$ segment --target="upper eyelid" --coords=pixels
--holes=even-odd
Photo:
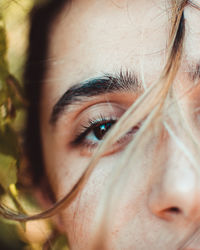
[[[136,94],[141,91],[141,83],[136,73],[127,70],[123,71],[122,70],[117,74],[105,74],[98,78],[93,78],[79,84],[75,85],[63,94],[61,97],[53,107],[51,115],[49,122],[51,125],[55,125],[62,113],[67,107],[79,101],[84,101],[85,96],[86,98],[103,95],[116,92],[132,92]]]
[[[75,118],[77,126],[81,124],[86,125],[88,125],[88,123],[91,119],[95,120],[107,117],[112,118],[118,118],[126,111],[128,107],[126,107],[118,103],[110,102],[111,103],[106,103],[102,102],[104,103],[99,103],[91,106],[86,109],[81,113],[77,116]]]
[[[81,139],[89,133],[92,128],[89,131],[88,129],[91,124],[91,122],[99,120],[100,124],[104,119],[106,123],[106,121],[110,121],[112,120],[117,121],[121,117],[128,107],[125,108],[124,106],[117,103],[102,103],[92,106],[88,109],[84,110],[84,111],[80,116],[74,127],[74,135],[72,139],[70,144],[73,145],[77,145],[80,141],[80,137]]]
[[[93,99],[95,97],[88,98],[80,102],[74,103],[74,104],[70,106],[74,108],[73,112],[71,109],[71,112],[77,113],[75,114],[75,118],[76,118],[82,113],[93,107],[101,105],[106,105],[110,107],[114,106],[112,105],[117,105],[122,108],[125,109],[127,109],[128,108],[130,104],[128,102],[128,104],[126,103],[127,99],[125,100],[118,100],[118,98],[114,98],[109,94],[105,94],[107,95],[99,95],[97,98]],[[113,96],[115,97],[116,95]],[[67,112],[66,114],[68,114]],[[132,102],[131,103],[132,105]]]
[[[72,120],[75,128],[75,124],[79,118],[84,112],[88,112],[89,109],[94,107],[95,106],[104,105],[111,106],[116,105],[120,107],[125,111],[131,106],[134,101],[138,98],[139,94],[137,96],[135,93],[129,92],[123,94],[121,93],[115,92],[117,93],[112,93],[104,95],[99,96],[94,98],[95,97],[88,98],[83,102],[74,104],[70,106],[70,109],[63,113],[62,118],[61,116],[55,125],[55,126],[51,127],[54,132],[54,133],[58,133],[64,126],[67,122],[72,122]],[[73,130],[74,132],[74,127]]]
[[[108,107],[112,107],[113,105],[118,106],[122,109],[126,110],[130,105],[128,102],[128,104],[123,100],[118,101],[118,98],[114,98],[113,97],[113,96],[109,98],[109,101],[105,100],[105,95],[104,97],[98,96],[98,99],[88,99],[84,102],[79,103],[75,103],[72,105],[71,106],[69,112],[64,113],[62,117],[54,127],[52,127],[52,128],[54,132],[59,131],[60,127],[62,127],[64,122],[70,121],[70,123],[73,119],[73,122],[81,118],[79,117],[82,116],[83,113],[86,112],[96,106],[105,105]]]

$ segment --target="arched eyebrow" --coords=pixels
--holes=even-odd
[[[105,74],[97,78],[93,78],[77,84],[72,87],[65,92],[53,107],[49,122],[51,125],[55,125],[63,113],[69,106],[74,104],[77,102],[82,102],[86,100],[84,98],[97,96],[109,93],[120,92],[132,91],[137,92],[142,88],[141,82],[135,73],[126,71],[127,72],[121,72],[117,75]]]

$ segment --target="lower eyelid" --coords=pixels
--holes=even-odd
[[[103,154],[102,157],[108,156],[112,154],[114,154],[123,150],[125,147],[132,139],[135,133],[139,130],[140,126],[136,126],[133,128],[123,136],[116,142],[114,144],[111,149]],[[79,150],[81,150],[81,155],[84,156],[91,157],[94,152],[98,147],[99,145],[99,143],[94,143],[90,141],[86,141],[83,143],[83,147]]]

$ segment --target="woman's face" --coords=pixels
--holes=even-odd
[[[61,198],[70,191],[85,170],[98,144],[103,140],[103,136],[137,98],[143,93],[145,89],[156,81],[162,71],[166,61],[166,46],[170,28],[170,11],[169,0],[73,0],[70,6],[65,6],[54,22],[50,31],[47,68],[42,90],[41,105],[41,130],[44,160],[48,179],[57,199]],[[200,174],[193,166],[188,156],[183,153],[183,148],[189,145],[187,136],[183,132],[179,120],[173,118],[171,121],[176,138],[167,129],[159,137],[159,144],[153,140],[149,142],[138,162],[132,162],[132,170],[122,187],[116,184],[116,188],[119,192],[117,205],[109,218],[111,221],[104,239],[106,249],[177,249],[181,240],[197,226],[200,221]],[[129,134],[113,145],[100,160],[83,190],[72,203],[69,207],[63,210],[60,216],[62,225],[66,232],[72,249],[89,249],[99,224],[97,216],[100,206],[104,205],[102,198],[106,186],[123,155],[125,146],[130,139]],[[193,86],[193,76],[191,72],[195,69],[200,57],[200,12],[188,6],[185,10],[186,28],[186,37],[184,47],[184,59],[174,84],[174,93],[179,99],[178,104],[184,116],[188,121],[196,138],[200,137],[199,131],[200,127],[198,109],[200,102],[199,98],[200,90],[198,83],[188,94],[188,89]],[[138,128],[131,130],[131,136],[134,136]],[[183,146],[177,143],[176,137],[182,142]],[[157,160],[162,153],[161,161]]]

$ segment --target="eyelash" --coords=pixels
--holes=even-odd
[[[105,116],[101,115],[100,116],[89,119],[89,120],[86,125],[81,125],[82,128],[80,132],[76,135],[74,140],[71,143],[72,146],[78,147],[80,146],[86,149],[87,149],[88,152],[92,152],[99,144],[100,140],[96,137],[97,141],[95,143],[95,140],[85,138],[93,131],[94,135],[92,136],[96,136],[94,131],[95,128],[97,128],[102,125],[110,123],[111,126],[107,127],[106,128],[105,134],[103,135],[101,140],[103,140],[104,135],[107,133],[110,128],[111,127],[118,121],[119,117],[117,118],[112,116],[108,117],[103,117]],[[110,149],[109,154],[112,153],[116,152],[123,148],[132,139],[134,134],[138,131],[141,125],[142,124],[137,124],[139,125],[135,126],[123,136],[113,145],[112,149]]]
[[[95,118],[89,119],[89,121],[85,124],[87,125],[81,125],[82,128],[80,132],[76,135],[74,140],[72,141],[72,145],[76,146],[80,146],[81,145],[86,146],[92,148],[96,147],[98,143],[93,142],[88,140],[86,140],[86,136],[96,128],[102,125],[110,123],[112,124],[112,126],[117,122],[118,118],[112,116],[108,117],[103,117],[105,116],[101,114],[97,117],[93,117]]]

